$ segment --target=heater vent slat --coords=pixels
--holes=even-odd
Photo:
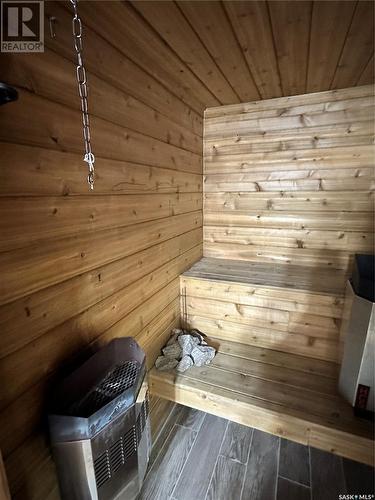
[[[148,392],[144,401],[141,406],[137,420],[135,425],[128,429],[126,433],[116,441],[109,446],[99,457],[95,459],[94,463],[95,475],[98,489],[115,475],[133,454],[137,452],[138,445],[145,427],[149,413],[149,407]]]
[[[110,464],[108,450],[106,450],[103,454],[98,457],[94,462],[94,466],[96,481],[98,488],[101,486],[111,478]]]
[[[111,470],[112,474],[118,470],[124,463],[123,438],[120,438],[115,444],[111,446],[109,451],[110,461]]]
[[[129,458],[137,449],[136,434],[136,430],[134,426],[125,434],[124,439],[124,453],[125,459]]]

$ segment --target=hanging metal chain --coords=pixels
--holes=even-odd
[[[77,56],[77,65],[76,72],[79,94],[81,100],[81,104],[83,127],[83,133],[85,153],[84,160],[88,165],[88,175],[87,180],[91,190],[94,188],[95,172],[95,166],[94,168],[95,158],[91,148],[91,142],[90,127],[88,109],[88,97],[86,73],[83,61],[83,50],[82,27],[81,19],[78,14],[77,6],[78,0],[70,0],[73,7],[74,15],[72,22],[72,29],[75,49]]]

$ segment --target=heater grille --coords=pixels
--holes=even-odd
[[[140,367],[138,361],[129,361],[117,366],[101,381],[99,385],[92,389],[79,403],[73,406],[72,413],[73,413],[83,417],[88,417],[93,414],[118,396],[133,385],[137,377]]]
[[[126,434],[114,443],[94,461],[94,467],[97,486],[98,488],[108,481],[125,463],[127,459],[131,457],[136,452],[137,447],[135,427],[133,426],[128,430]]]
[[[97,458],[94,460],[94,467],[97,487],[99,488],[111,478],[126,462],[137,450],[138,445],[145,427],[149,412],[149,408],[148,393],[141,407],[139,415],[136,422],[136,425],[131,427],[126,433],[115,442]]]
[[[106,450],[102,455],[95,460],[94,465],[96,481],[98,487],[105,483],[111,477],[110,464],[108,450]]]

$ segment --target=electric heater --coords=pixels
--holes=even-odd
[[[120,338],[112,341],[92,357],[66,379],[56,391],[49,418],[51,442],[58,473],[61,495],[64,500],[98,500],[122,498],[130,500],[136,497],[139,492],[146,471],[151,445],[148,395],[146,375],[145,355],[133,338]]]

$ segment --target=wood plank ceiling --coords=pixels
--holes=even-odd
[[[373,45],[373,4],[369,2],[96,2],[79,2],[85,30],[85,61],[88,72],[93,147],[98,160],[98,179],[94,193],[88,194],[82,162],[81,119],[76,87],[71,29],[72,10],[68,2],[45,2],[46,49],[43,54],[1,54],[2,78],[19,89],[19,101],[3,108],[0,115],[0,212],[4,236],[0,251],[0,266],[2,270],[0,368],[3,391],[0,395],[0,446],[5,458],[13,499],[55,499],[56,482],[43,427],[44,402],[48,388],[59,370],[86,348],[124,333],[143,339],[151,360],[179,315],[178,276],[201,256],[202,196],[202,111],[208,107],[364,84],[372,81]],[[48,17],[56,18],[56,38],[49,37]]]
[[[374,3],[370,1],[179,1],[133,1],[132,6],[158,34],[174,55],[165,62],[165,71],[175,72],[173,78],[179,80],[179,86],[184,87],[205,107],[343,88],[372,83],[374,79]],[[126,31],[137,29],[127,23]],[[126,5],[128,16],[130,16],[130,6]],[[164,46],[158,57],[163,57]],[[107,3],[106,11],[112,10]]]

